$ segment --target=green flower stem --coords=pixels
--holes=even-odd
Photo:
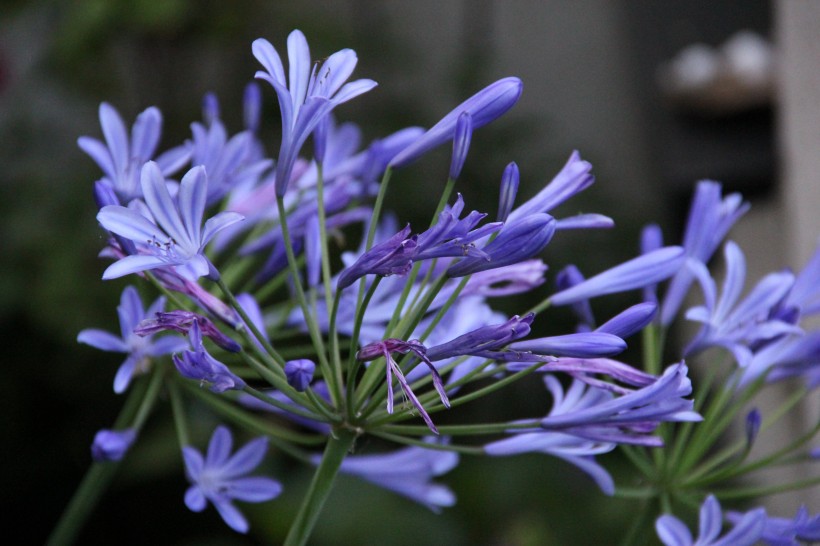
[[[645,449],[642,449],[636,446],[622,444],[619,446],[621,451],[638,470],[640,472],[649,479],[655,479],[657,473],[656,468],[651,462]]]
[[[669,468],[678,468],[681,457],[689,445],[695,429],[701,422],[686,422],[680,424],[674,429],[676,433],[674,439],[674,443],[670,449],[670,453],[666,460]],[[700,413],[707,400],[712,391],[712,387],[717,376],[719,369],[717,366],[710,367],[704,380],[697,385],[697,389],[694,395],[694,401],[693,410]]]
[[[370,250],[373,244],[384,200],[392,174],[392,168],[388,167],[383,175],[380,185],[378,194],[374,203],[373,212],[367,236],[365,250]]]
[[[190,308],[190,304],[188,304],[179,298],[177,294],[171,291],[158,281],[154,275],[149,271],[144,271],[145,276],[155,287],[161,293],[179,309],[185,310]]]
[[[317,165],[317,207],[318,213],[320,234],[321,264],[322,278],[325,294],[325,301],[329,302],[333,301],[329,251],[328,244],[324,195],[323,165],[320,161]],[[339,350],[339,341],[335,321],[330,325],[329,334],[329,338],[331,346],[330,351],[333,367],[338,375],[336,378],[340,385],[344,382],[341,376],[341,358]]]
[[[48,546],[60,546],[74,543],[81,529],[114,477],[120,465],[118,460],[92,463],[47,541]],[[115,429],[121,429],[133,422],[135,428],[140,428],[158,399],[159,387],[162,383],[163,371],[161,366],[155,366],[150,378],[140,378],[134,383],[119,415],[115,421]]]
[[[301,310],[312,342],[316,348],[319,365],[327,385],[334,404],[337,408],[343,408],[345,403],[342,393],[343,381],[340,366],[332,370],[326,354],[324,340],[315,319],[315,316],[311,313],[304,290],[293,249],[288,226],[284,202],[282,197],[277,196],[277,204],[281,229],[286,251],[291,276]]]
[[[652,516],[658,511],[652,508],[657,503],[652,499],[647,499],[641,503],[641,506],[636,515],[630,519],[632,522],[626,535],[620,543],[623,546],[641,546],[649,543],[649,529],[653,529],[653,521]]]
[[[713,493],[721,499],[741,499],[761,497],[797,490],[805,489],[815,485],[820,484],[820,476],[816,476],[812,478],[771,486],[744,487],[721,490],[714,490]]]
[[[168,381],[168,387],[177,437],[180,448],[190,445],[190,443],[184,407],[181,394],[179,390],[179,380]]]
[[[718,480],[723,481],[767,467],[771,466],[790,455],[791,453],[807,444],[820,430],[820,421],[812,429],[789,444],[767,456],[742,466],[734,465],[724,468],[713,474],[699,479],[695,479],[684,483],[685,487],[700,487],[704,485],[708,485]]]
[[[466,455],[472,455],[477,456],[486,455],[483,449],[479,447],[452,445],[454,444],[437,444],[413,439],[398,435],[391,434],[384,432],[377,431],[372,434],[388,441],[404,445],[413,446],[436,450],[454,452]]]
[[[345,457],[352,447],[356,438],[356,432],[343,428],[337,428],[330,436],[320,463],[317,468],[301,507],[285,541],[285,546],[302,546],[306,544],[319,517],[322,509],[332,489],[336,476]]]
[[[47,541],[48,546],[59,546],[73,544],[80,530],[119,468],[119,462],[114,461],[94,462],[83,479],[62,516],[58,524]]]
[[[661,327],[654,323],[646,327],[642,332],[642,343],[644,370],[653,375],[660,375],[662,371],[662,356],[664,335],[665,333]]]
[[[231,305],[243,320],[246,327],[250,329],[256,339],[264,348],[267,352],[279,365],[283,367],[285,362],[284,360],[267,340],[247,314],[238,302],[232,292],[220,277],[216,282],[229,301]],[[253,347],[257,345],[251,341],[249,345]]]
[[[551,304],[551,299],[547,298],[543,300],[543,301],[531,308],[522,315],[525,315],[531,313],[538,314],[548,308]]]
[[[537,428],[540,426],[540,421],[536,419],[523,422],[490,423],[482,424],[460,425],[444,425],[437,427],[442,435],[451,436],[498,434],[513,430],[523,430]],[[377,430],[368,430],[368,432],[377,435],[382,433],[391,433],[395,435],[405,435],[422,436],[427,435],[431,432],[426,425],[405,425],[387,424]]]
[[[323,417],[317,414],[293,405],[282,402],[255,389],[246,385],[243,391],[246,393],[271,406],[296,415],[309,419],[317,421],[324,421]]]
[[[305,434],[286,429],[278,426],[272,422],[258,417],[249,413],[228,400],[188,382],[184,382],[183,386],[188,393],[207,405],[210,409],[240,426],[254,433],[265,435],[276,447],[300,460],[309,460],[308,456],[291,444],[297,444],[309,446],[315,446],[323,444],[326,437],[316,434]]]
[[[401,319],[396,327],[397,337],[400,339],[407,339],[419,324],[435,298],[441,290],[448,279],[446,276],[442,275],[426,293],[422,301]]]

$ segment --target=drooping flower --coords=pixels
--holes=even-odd
[[[299,30],[294,30],[289,36],[287,42],[289,65],[289,75],[287,80],[281,59],[277,51],[267,40],[259,39],[253,42],[252,51],[265,70],[256,72],[256,77],[268,81],[273,87],[277,95],[281,113],[283,133],[276,170],[276,194],[280,197],[284,195],[290,180],[292,170],[302,146],[319,122],[337,106],[370,90],[378,84],[366,78],[346,83],[358,62],[354,50],[343,49],[327,57],[323,62],[313,64],[306,39]]]
[[[518,351],[527,351],[542,355],[567,356],[582,358],[591,358],[616,354],[626,349],[626,343],[619,337],[612,334],[600,332],[581,332],[577,333],[538,338],[514,342],[510,345],[510,349]]]
[[[437,513],[444,507],[454,506],[456,498],[452,491],[445,486],[432,482],[432,478],[448,472],[458,464],[459,458],[457,453],[435,449],[428,449],[418,446],[411,446],[389,453],[370,455],[352,455],[345,458],[341,465],[340,470],[345,473],[357,476],[374,484],[397,493],[423,505]],[[432,439],[426,437],[425,442],[434,443]]]
[[[205,457],[195,447],[187,446],[181,448],[188,478],[192,485],[187,490],[184,498],[186,506],[194,512],[202,512],[209,501],[215,507],[227,525],[237,532],[246,533],[249,528],[248,522],[242,514],[233,504],[234,500],[249,502],[265,502],[278,496],[283,488],[276,480],[264,477],[249,477],[245,475],[254,470],[262,460],[267,449],[267,440],[261,437],[249,442],[231,456],[233,440],[231,433],[225,426],[219,426],[212,435]]]
[[[187,335],[193,324],[197,323],[201,334],[209,338],[222,348],[231,352],[237,352],[241,350],[241,346],[232,339],[221,332],[209,318],[193,312],[181,310],[174,310],[167,312],[158,311],[153,317],[144,319],[134,330],[137,335],[144,336],[168,330]]]
[[[135,375],[147,371],[151,358],[179,351],[187,346],[186,340],[175,336],[166,336],[153,340],[151,336],[141,337],[134,332],[135,328],[147,317],[153,316],[164,308],[166,298],[160,297],[145,310],[135,287],[127,286],[123,291],[118,309],[121,332],[120,337],[98,329],[86,329],[80,332],[77,339],[78,342],[90,345],[101,350],[128,354],[127,358],[120,366],[114,380],[114,391],[119,394],[125,391]]]
[[[527,358],[512,351],[502,351],[501,349],[512,342],[529,334],[531,325],[534,319],[534,314],[530,313],[522,318],[516,315],[503,323],[484,326],[464,334],[446,342],[428,348],[426,352],[428,358],[433,361],[466,355],[477,356],[484,358],[502,360],[526,359]],[[533,360],[543,360],[541,358],[531,354]]]
[[[798,510],[794,518],[766,517],[764,529],[760,539],[771,546],[796,546],[800,544],[812,544],[820,541],[820,513],[811,516],[806,506],[802,505]],[[747,514],[731,511],[726,514],[728,519],[736,525],[745,518]]]
[[[381,357],[385,359],[387,394],[387,413],[393,413],[394,404],[393,387],[393,375],[397,379],[404,393],[418,411],[430,430],[438,435],[438,431],[428,414],[410,387],[399,365],[392,357],[391,353],[396,352],[403,354],[411,352],[426,364],[432,376],[434,386],[445,408],[450,406],[449,400],[444,388],[442,379],[438,371],[426,355],[426,348],[416,340],[405,341],[397,339],[386,339],[381,341],[371,343],[362,347],[355,355],[358,360],[365,362]]]
[[[154,107],[149,107],[138,116],[132,128],[130,140],[124,122],[116,110],[104,101],[99,108],[99,117],[105,140],[105,143],[91,137],[79,137],[78,144],[100,167],[105,175],[102,182],[114,191],[124,203],[141,196],[139,180],[139,174],[144,164],[153,158],[160,138],[162,119],[160,111]],[[171,175],[184,166],[190,158],[190,153],[185,146],[180,146],[166,152],[156,159],[158,165],[163,175]]]
[[[412,143],[396,155],[390,162],[391,167],[398,168],[408,165],[429,151],[454,138],[459,117],[466,111],[472,116],[472,130],[480,128],[496,119],[508,111],[519,100],[523,87],[521,80],[514,77],[508,77],[497,81],[483,89],[453,109],[437,123]]]
[[[209,383],[211,392],[221,393],[230,389],[243,389],[246,384],[242,379],[229,370],[226,365],[218,361],[208,353],[203,344],[201,331],[198,322],[194,321],[191,326],[188,334],[192,350],[183,351],[182,356],[174,354],[173,361],[177,369],[183,377],[200,381],[204,383]]]
[[[106,429],[102,429],[96,433],[91,449],[93,459],[98,462],[109,461],[118,461],[122,459],[136,438],[136,430],[132,429],[128,429],[117,431]]]
[[[701,506],[699,521],[699,531],[697,539],[693,539],[692,534],[683,522],[671,514],[664,514],[656,520],[655,527],[659,537],[665,546],[752,546],[761,538],[766,522],[766,514],[763,508],[756,509],[748,512],[738,520],[732,530],[721,537],[719,536],[723,526],[723,516],[720,504],[713,495],[709,495]]]
[[[135,210],[120,206],[106,206],[98,213],[97,218],[104,228],[139,244],[140,254],[125,256],[107,268],[102,279],[111,279],[142,271],[169,266],[189,266],[196,276],[218,275],[203,253],[204,247],[218,231],[243,219],[240,214],[233,212],[222,212],[207,220],[203,228],[202,224],[207,194],[207,176],[203,167],[194,167],[183,177],[176,201],[171,197],[164,178],[156,163],[149,162],[142,168],[141,182],[144,198],[153,219],[147,218]]]

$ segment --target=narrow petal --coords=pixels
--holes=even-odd
[[[129,347],[122,339],[106,331],[95,329],[87,329],[82,331],[78,334],[77,341],[91,346],[104,351],[125,353],[129,352]]]
[[[280,483],[272,479],[263,477],[247,477],[231,480],[231,485],[230,496],[235,499],[247,502],[264,502],[272,499],[278,496],[282,492],[282,487]]]
[[[164,178],[156,163],[149,161],[143,167],[141,173],[141,185],[145,201],[156,221],[175,242],[187,250],[190,250],[193,244],[187,232],[174,202],[170,195]]]
[[[208,180],[203,166],[197,166],[188,171],[182,179],[179,190],[178,200],[181,219],[189,239],[195,246],[199,246],[201,228],[208,190]]]
[[[206,467],[220,467],[224,465],[228,459],[232,448],[233,440],[232,436],[228,428],[223,426],[218,426],[214,432],[209,443],[205,463]]]
[[[107,205],[101,209],[96,218],[106,230],[136,242],[143,243],[154,241],[165,242],[167,235],[154,224],[138,212],[128,208],[117,205]]]
[[[129,155],[128,138],[125,125],[122,119],[118,113],[109,103],[102,102],[99,108],[99,116],[100,122],[107,145],[111,155],[114,168],[117,173],[124,171],[128,165]]]
[[[231,225],[244,220],[244,216],[238,213],[229,211],[225,211],[217,214],[205,222],[205,224],[201,234],[200,245],[200,250],[213,238],[215,234]]]
[[[659,517],[656,521],[655,526],[658,536],[665,546],[693,546],[693,538],[688,528],[678,519],[671,515],[666,514]]]
[[[229,502],[223,501],[214,501],[213,504],[226,524],[234,530],[240,533],[247,533],[249,526],[248,522],[239,510]]]
[[[155,153],[160,138],[162,123],[162,116],[160,111],[155,107],[150,107],[139,114],[132,128],[130,157],[139,159],[144,161],[150,159]]]
[[[103,281],[121,277],[130,274],[175,264],[157,256],[145,255],[133,255],[125,257],[110,265],[104,272],[102,277]]]
[[[222,471],[224,478],[230,478],[251,472],[262,460],[267,450],[267,440],[263,437],[259,437],[247,443],[225,462],[222,466]]]
[[[102,170],[106,176],[112,180],[116,179],[116,174],[109,150],[102,142],[94,138],[88,137],[80,137],[77,142],[79,147],[95,161]]]

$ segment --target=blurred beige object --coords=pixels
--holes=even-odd
[[[774,56],[771,45],[762,37],[752,31],[741,31],[731,36],[720,48],[713,48],[705,44],[693,44],[683,49],[671,60],[661,66],[658,73],[658,82],[665,97],[674,108],[710,115],[726,115],[770,104],[773,100],[774,78]]]

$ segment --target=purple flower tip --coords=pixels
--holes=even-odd
[[[464,165],[469,148],[473,129],[472,115],[467,111],[461,113],[457,121],[455,131],[453,142],[453,151],[449,173],[449,178],[454,180],[458,178]]]

